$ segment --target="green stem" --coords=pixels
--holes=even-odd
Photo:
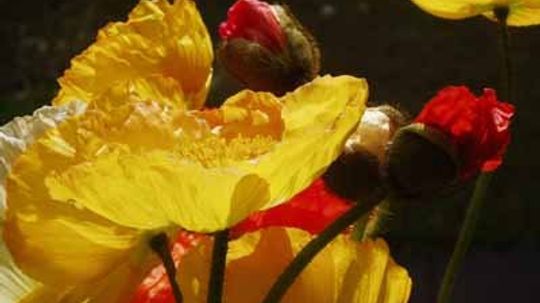
[[[437,303],[449,303],[453,287],[459,268],[460,268],[468,248],[471,242],[472,238],[486,194],[492,175],[492,173],[482,173],[477,179],[474,190],[458,239],[450,260],[447,266],[437,298]]]
[[[379,202],[384,196],[383,191],[379,191],[374,195],[374,199],[370,199],[364,203],[358,203],[348,211],[341,216],[331,224],[316,237],[309,242],[297,255],[281,274],[271,288],[262,302],[265,303],[278,303],[282,299],[286,292],[303,270],[319,252],[344,230],[356,221],[363,215],[369,212],[375,204],[373,201]]]
[[[168,242],[168,238],[165,233],[161,233],[151,238],[149,244],[152,249],[160,258],[166,270],[167,275],[170,283],[173,295],[176,303],[183,303],[183,297],[179,286],[176,280],[176,269],[173,258],[170,253]]]
[[[224,281],[226,258],[228,248],[229,232],[227,229],[216,233],[214,237],[214,242],[212,254],[212,261],[209,284],[208,285],[208,290],[207,303],[220,303],[222,300]]]
[[[365,235],[368,223],[369,223],[369,219],[370,213],[368,212],[360,217],[354,224],[353,226],[353,230],[351,236],[351,238],[357,241],[362,241],[365,237]]]
[[[499,33],[500,37],[502,62],[501,61],[500,88],[500,92],[503,100],[508,102],[515,102],[514,98],[513,87],[512,59],[511,55],[510,46],[510,37],[507,22],[509,11],[509,7],[499,7],[494,10],[494,13],[498,21],[499,27]]]

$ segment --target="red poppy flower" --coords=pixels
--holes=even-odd
[[[284,49],[286,45],[286,36],[282,29],[275,11],[270,4],[262,1],[254,0],[239,0],[228,10],[228,19],[219,25],[219,31],[220,37],[224,40],[229,40],[237,38],[243,39],[257,43],[270,50],[275,52]]]
[[[460,176],[464,179],[471,177],[480,171],[489,172],[495,170],[502,162],[502,158],[510,139],[510,124],[514,111],[514,107],[508,103],[500,102],[497,98],[494,90],[485,88],[483,96],[477,97],[473,95],[467,87],[462,86],[456,87],[452,86],[443,89],[432,99],[427,103],[414,121],[436,129],[446,134],[456,149],[460,162]]]

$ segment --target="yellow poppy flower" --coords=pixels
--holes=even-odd
[[[172,106],[194,108],[200,108],[204,103],[211,78],[211,68],[213,53],[210,37],[193,1],[187,0],[178,0],[171,4],[166,0],[143,0],[132,10],[126,22],[110,23],[97,34],[97,41],[71,62],[71,66],[59,80],[61,90],[53,101],[55,105],[63,104],[76,100],[83,100],[89,102],[112,86],[124,86],[128,91],[159,102],[165,102]],[[162,98],[165,94],[169,98]]]
[[[7,254],[6,272],[24,282],[15,296],[23,302],[120,302],[125,298],[158,260],[150,251],[148,240],[156,234],[163,232],[171,233],[180,228],[203,232],[210,232],[226,228],[238,222],[254,211],[274,206],[285,201],[308,185],[337,157],[347,136],[353,131],[363,112],[368,89],[365,80],[351,77],[322,77],[281,98],[269,94],[244,91],[226,101],[220,109],[201,111],[188,111],[204,103],[211,75],[212,48],[206,30],[192,0],[178,0],[171,4],[164,0],[141,0],[126,22],[111,24],[101,31],[95,44],[74,60],[71,67],[60,80],[61,90],[53,102],[58,108],[69,108],[79,100],[87,103],[86,108],[68,115],[33,136],[31,141],[9,158],[9,175],[4,183],[7,208],[3,229],[3,237],[16,265]],[[2,147],[0,155],[11,151]]]
[[[16,159],[6,183],[7,209],[4,238],[18,266],[31,277],[54,287],[76,287],[92,291],[115,284],[116,294],[122,287],[119,283],[141,278],[156,259],[149,258],[148,239],[157,233],[182,228],[202,232],[210,232],[226,228],[240,221],[252,212],[282,203],[307,186],[338,156],[346,138],[354,129],[362,114],[367,94],[367,86],[364,80],[346,76],[327,77],[318,79],[279,99],[271,94],[245,91],[232,97],[219,109],[203,111],[175,110],[155,102],[127,102],[120,105],[112,102],[116,89],[112,89],[89,105],[85,113],[68,119],[56,128],[49,130]]]
[[[417,5],[424,10],[429,13],[439,17],[451,19],[461,19],[479,15],[483,15],[495,21],[493,10],[499,7],[508,7],[509,9],[507,24],[511,26],[527,26],[540,24],[540,0],[411,0]]]
[[[319,303],[402,303],[407,302],[410,293],[412,282],[406,270],[395,263],[389,254],[389,250],[385,242],[381,239],[359,242],[352,240],[346,235],[340,235],[313,260],[288,291],[282,302],[287,303],[308,302]],[[224,302],[246,303],[261,302],[264,296],[283,269],[313,236],[299,229],[271,228],[250,234],[229,243],[229,251],[225,276]],[[186,302],[199,303],[205,302],[209,269],[211,263],[212,239],[206,239],[183,258],[178,274],[178,281],[182,289]]]

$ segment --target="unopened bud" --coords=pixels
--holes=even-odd
[[[350,200],[359,201],[365,200],[373,191],[380,187],[382,183],[381,164],[385,162],[386,149],[389,142],[392,138],[395,130],[401,126],[405,119],[396,109],[385,105],[366,109],[361,121],[356,130],[347,140],[343,152],[337,160],[333,162],[323,177],[329,187],[335,192],[341,196]]]
[[[273,5],[257,0],[239,0],[230,8],[227,20],[220,25],[220,34],[222,41],[219,51],[219,57],[221,62],[230,73],[246,85],[249,89],[268,91],[281,95],[292,90],[316,77],[320,68],[320,54],[314,39],[285,6],[275,4]]]
[[[456,181],[459,176],[459,163],[455,148],[446,135],[435,128],[430,127],[420,123],[414,123],[398,130],[388,151],[386,167],[386,174],[394,194],[403,197],[421,197],[432,194],[447,187]]]

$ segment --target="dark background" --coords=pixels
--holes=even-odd
[[[291,0],[286,2],[319,40],[323,56],[323,73],[346,74],[367,77],[370,83],[370,104],[391,103],[414,115],[438,89],[451,84],[466,84],[478,92],[484,87],[497,87],[500,49],[496,24],[481,17],[461,21],[450,21],[436,18],[421,11],[407,0],[349,0],[345,1]],[[458,281],[454,302],[538,302],[536,289],[540,286],[540,207],[537,197],[539,179],[540,129],[540,58],[537,54],[540,47],[540,27],[511,28],[511,37],[515,77],[517,114],[513,126],[513,137],[504,164],[495,176],[473,243]],[[109,21],[123,20],[137,0],[24,0],[10,1],[0,0],[1,23],[0,74],[0,123],[5,123],[15,116],[30,113],[40,105],[48,104],[58,88],[56,80],[69,65],[69,60],[92,42],[98,29]],[[449,197],[437,198],[430,202],[414,203],[394,212],[385,228],[395,258],[409,269],[414,281],[412,303],[434,302],[439,281],[457,235],[472,185],[468,184]],[[223,20],[231,1],[217,0],[197,0],[199,7],[215,42],[217,25]],[[217,66],[209,103],[217,104],[240,87]]]

